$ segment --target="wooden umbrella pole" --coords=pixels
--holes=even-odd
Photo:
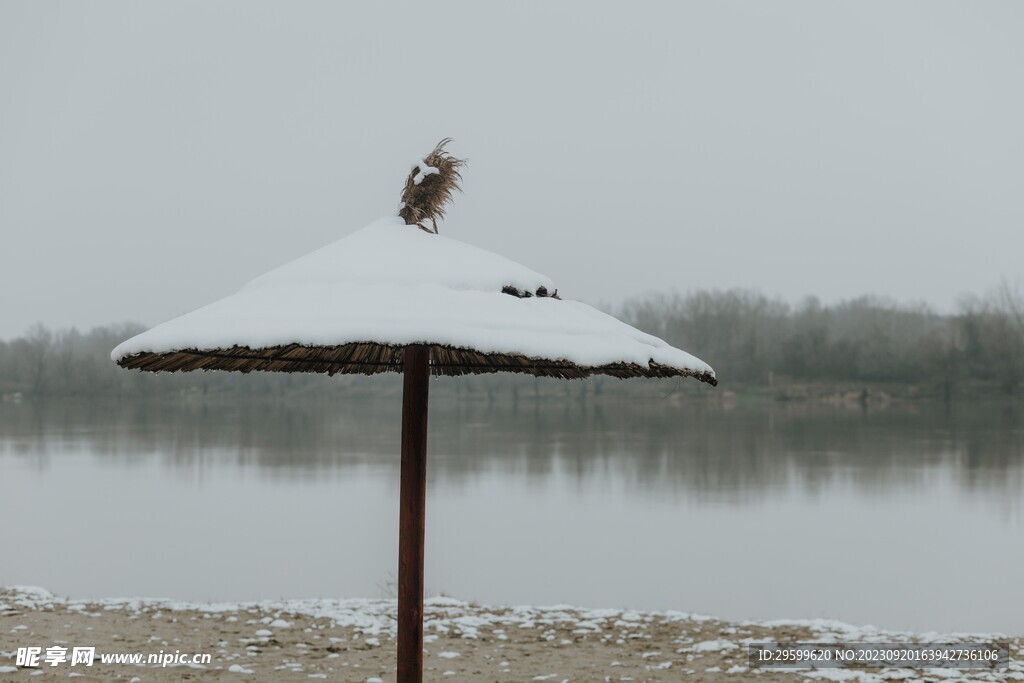
[[[429,346],[407,346],[404,351],[404,379],[402,423],[399,561],[398,588],[398,656],[397,683],[421,683],[423,654],[423,593],[427,435],[429,372]]]

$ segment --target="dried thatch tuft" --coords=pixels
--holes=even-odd
[[[445,216],[445,207],[452,199],[453,192],[461,189],[459,183],[462,178],[459,170],[467,161],[449,155],[443,148],[450,142],[452,138],[444,138],[420,163],[413,167],[406,181],[402,194],[399,215],[408,225],[416,225],[428,232],[437,233],[437,221]],[[428,220],[432,227],[426,226]]]

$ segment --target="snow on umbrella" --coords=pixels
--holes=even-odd
[[[463,162],[445,152],[446,139],[413,168],[407,179],[398,216],[383,218],[340,240],[256,278],[234,294],[141,333],[116,347],[111,356],[121,367],[155,372],[205,370],[340,373],[404,372],[402,428],[398,629],[398,680],[402,683],[422,680],[423,562],[428,376],[507,372],[566,378],[605,374],[621,378],[689,376],[716,386],[715,372],[708,364],[585,304],[560,298],[552,280],[503,257],[437,234],[437,222],[458,186]]]

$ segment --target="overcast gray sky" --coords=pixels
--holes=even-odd
[[[393,212],[408,166],[443,136],[454,136],[453,153],[470,158],[464,188],[441,232],[503,254],[554,278],[564,296],[598,304],[657,289],[752,287],[794,301],[813,293],[827,302],[871,292],[950,308],[961,294],[1020,277],[1024,233],[1024,3],[908,2],[497,3],[129,2],[59,3],[0,0],[0,338],[20,334],[33,322],[84,328],[127,319],[153,324],[230,293],[256,275]]]

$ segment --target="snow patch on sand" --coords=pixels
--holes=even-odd
[[[437,640],[437,634],[471,639],[490,634],[501,637],[510,628],[538,629],[532,633],[548,634],[555,627],[583,632],[579,638],[604,641],[621,636],[617,643],[636,637],[643,638],[649,628],[669,626],[680,630],[675,643],[682,645],[673,661],[725,656],[722,665],[709,667],[741,679],[761,670],[743,667],[747,645],[765,642],[765,638],[746,637],[691,640],[689,636],[708,632],[710,617],[679,612],[640,612],[633,610],[575,608],[567,605],[498,607],[476,606],[449,598],[433,598],[425,601],[425,641]],[[395,600],[348,599],[313,599],[252,602],[198,603],[152,598],[115,598],[103,600],[77,600],[60,597],[37,587],[13,587],[0,590],[1,604],[27,609],[60,610],[99,616],[105,611],[116,610],[171,619],[174,612],[190,610],[229,622],[240,615],[251,624],[263,624],[248,617],[262,612],[276,617],[267,625],[275,625],[277,620],[290,624],[285,617],[307,617],[324,619],[362,634],[367,645],[377,645],[381,638],[396,637]],[[804,629],[810,632],[815,642],[958,642],[1015,641],[1017,650],[1024,651],[1017,639],[1000,634],[915,634],[847,624],[833,620],[811,619],[732,623],[723,623],[720,629],[710,626],[711,633],[738,634],[743,627]],[[1024,680],[1024,663],[1017,658],[1007,669],[980,671],[886,669],[866,671],[835,669],[780,671],[807,680],[851,681],[870,683],[899,680],[994,681]],[[658,649],[640,655],[648,670],[676,669],[673,662]],[[227,668],[230,673],[248,674],[254,671],[236,663]],[[445,649],[436,656],[450,660],[460,657],[460,653]],[[257,638],[268,638],[273,634],[268,628],[255,630]],[[537,680],[553,679],[555,674],[545,674]],[[507,668],[510,662],[502,660],[497,666]]]

